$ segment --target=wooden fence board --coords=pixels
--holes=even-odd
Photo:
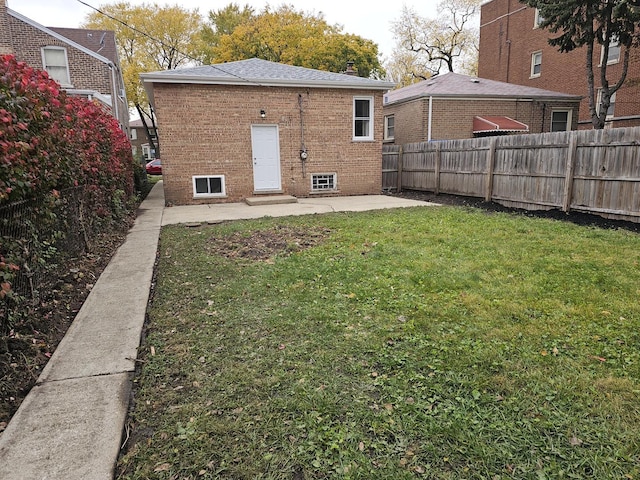
[[[615,218],[640,222],[640,127],[629,128],[560,132],[530,135],[521,135],[416,143],[399,146],[383,146],[383,189],[412,189],[479,197],[517,208],[578,210]]]

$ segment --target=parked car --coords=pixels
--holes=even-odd
[[[146,172],[151,175],[162,175],[162,171],[161,160],[158,158],[151,161],[146,164]]]

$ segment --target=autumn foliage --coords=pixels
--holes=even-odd
[[[121,217],[134,192],[134,164],[130,143],[117,121],[103,106],[88,99],[69,95],[45,72],[33,68],[9,55],[0,56],[0,208],[4,212],[0,218],[0,299],[15,298],[13,284],[18,275],[29,272],[31,285],[35,267],[48,271],[52,264],[63,260],[56,243],[70,234],[72,219],[60,214],[60,206],[64,203],[61,192],[81,192],[82,203],[78,211],[85,212],[79,224],[87,244],[93,232],[108,228]],[[29,218],[10,213],[16,204],[29,211]],[[0,317],[7,317],[7,308],[0,305]]]
[[[85,185],[113,192],[120,188],[130,195],[133,191],[133,162],[130,144],[126,135],[119,127],[117,120],[109,114],[98,104],[83,98],[68,96],[45,72],[32,68],[9,55],[0,56],[0,202],[21,200],[73,186]]]

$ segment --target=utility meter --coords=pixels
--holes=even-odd
[[[300,151],[300,157],[303,161],[307,159],[308,158],[308,154],[306,150],[307,149],[304,149]]]

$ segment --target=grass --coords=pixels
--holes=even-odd
[[[569,223],[450,207],[438,207],[237,222],[199,228],[169,227],[162,231],[157,286],[149,314],[149,329],[142,348],[143,367],[136,381],[136,404],[130,420],[134,429],[128,451],[119,462],[119,479],[414,479],[629,479],[640,478],[640,237],[633,233],[577,226]],[[322,241],[306,249],[294,240],[267,261],[250,260],[228,240],[246,239],[249,246],[257,231],[276,237],[283,227],[312,233]]]

